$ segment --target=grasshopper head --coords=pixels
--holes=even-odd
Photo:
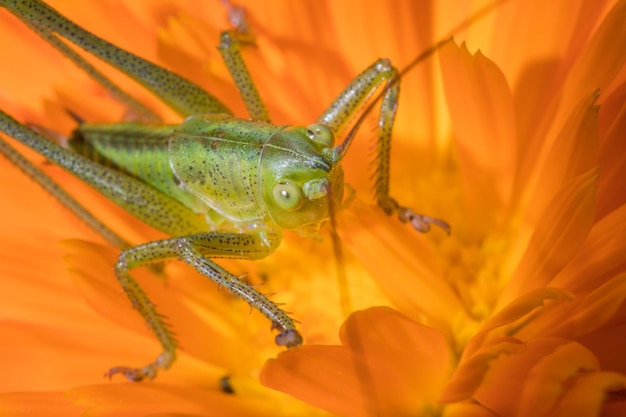
[[[260,173],[262,194],[268,214],[277,225],[286,229],[298,230],[306,234],[318,230],[329,217],[329,197],[340,206],[343,196],[343,172],[341,166],[332,162],[327,155],[334,142],[332,131],[326,126],[321,124],[314,124],[307,127],[288,127],[277,132],[265,143],[261,156]]]

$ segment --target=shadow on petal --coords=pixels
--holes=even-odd
[[[261,372],[261,382],[266,386],[281,391],[331,412],[349,416],[390,415],[417,415],[426,410],[438,407],[435,402],[448,376],[450,368],[450,354],[445,340],[440,332],[414,322],[407,317],[389,307],[376,307],[353,313],[346,321],[341,330],[342,346],[307,346],[282,353],[278,357],[267,362]]]

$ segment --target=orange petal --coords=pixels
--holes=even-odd
[[[111,247],[78,240],[68,240],[62,242],[63,247],[69,252],[64,258],[76,286],[89,305],[100,314],[120,325],[150,337],[150,332],[146,327],[144,320],[138,314],[134,312],[129,301],[124,294],[112,271],[120,251]]]
[[[587,40],[597,24],[606,12],[606,7],[610,6],[611,0],[589,2],[584,0],[560,0],[547,3],[540,0],[521,1],[512,1],[502,6],[502,13],[495,19],[495,24],[490,32],[483,30],[480,34],[487,39],[485,53],[499,63],[506,74],[511,76],[510,80],[519,80],[519,74],[530,63],[555,57],[563,62],[562,67],[570,67],[572,58],[580,53],[580,45]],[[547,88],[544,92],[544,99],[549,101],[552,97],[551,91]],[[554,79],[559,72],[550,74],[548,78]],[[562,13],[563,8],[567,8],[569,13]],[[537,109],[543,109],[540,104]]]
[[[602,369],[618,372],[626,375],[626,358],[623,353],[626,351],[626,325],[624,324],[624,317],[626,314],[623,306],[618,314],[618,317],[613,319],[602,328],[579,339],[579,342],[592,351],[596,355],[602,366]]]
[[[377,358],[378,366],[384,369],[392,369],[391,378],[394,382],[393,394],[386,393],[391,402],[407,400],[405,398],[416,397],[425,400],[434,400],[439,394],[440,388],[446,378],[449,365],[447,344],[439,331],[416,323],[404,315],[388,307],[375,307],[353,313],[340,328],[340,338],[343,345],[354,353],[371,358]],[[415,367],[419,367],[422,378],[417,377]]]
[[[469,213],[468,224],[473,224],[478,230],[484,230],[495,220],[502,215],[501,211],[506,207],[511,197],[517,154],[516,124],[511,93],[504,75],[497,65],[485,57],[479,52],[472,56],[465,46],[458,47],[448,42],[439,52],[447,101],[454,129],[465,198],[465,206]]]
[[[553,55],[559,57],[560,65],[546,64],[548,70],[555,66],[555,73],[545,75],[553,80],[553,86],[548,86],[545,92],[546,98],[539,107],[542,112],[537,119],[530,121],[534,133],[528,139],[528,152],[519,174],[520,180],[524,181],[529,175],[542,148],[551,147],[566,120],[583,97],[586,97],[598,88],[603,92],[607,88],[624,65],[626,45],[626,36],[621,25],[624,19],[625,2],[620,0],[592,34],[592,40],[587,39],[595,17],[602,6],[597,2],[590,6],[582,2],[579,12],[586,13],[579,16],[580,22],[570,21],[575,25],[566,29],[573,31],[573,38],[569,43],[570,47]],[[529,102],[525,105],[537,105]],[[538,44],[543,48],[543,41]],[[568,79],[563,80],[564,74]],[[546,165],[551,162],[546,160]]]
[[[566,343],[559,346],[555,346],[553,351],[546,350],[543,357],[537,360],[530,369],[526,378],[522,379],[523,385],[518,411],[519,415],[528,415],[541,416],[548,415],[558,402],[572,380],[576,380],[580,374],[598,369],[597,359],[586,349],[577,343]],[[589,398],[584,394],[580,399],[583,404],[589,402]]]
[[[0,95],[0,101],[3,110],[9,110],[16,118],[21,119],[26,116],[32,120],[37,120],[36,115],[41,116],[43,109],[42,97],[48,97],[52,94],[51,81],[61,79],[69,74],[76,75],[75,81],[79,83],[86,79],[73,65],[58,54],[54,53],[33,31],[28,28],[4,8],[0,10],[0,38],[12,40],[8,42],[3,52],[13,58],[0,67],[0,77],[3,81],[2,91]],[[20,111],[14,111],[13,103],[19,103]],[[45,61],[47,70],[39,71]]]
[[[552,317],[536,317],[530,325],[533,336],[537,334],[563,337],[578,339],[603,327],[612,319],[623,305],[626,298],[626,274],[622,274],[608,281],[580,299],[567,309],[551,314]],[[522,332],[526,338],[533,337],[526,331]]]
[[[594,170],[576,179],[572,184],[555,196],[542,216],[537,226],[517,269],[505,288],[501,296],[496,310],[507,304],[516,297],[532,289],[546,285],[571,259],[586,239],[594,220],[595,180],[597,175]]]
[[[282,353],[275,359],[269,359],[261,370],[260,379],[261,383],[269,388],[284,392],[294,397],[313,405],[341,415],[352,416],[367,416],[370,405],[366,394],[372,394],[367,391],[363,392],[355,368],[366,368],[363,360],[356,357],[341,346],[320,346],[306,345],[294,350]]]
[[[571,114],[553,145],[548,146],[548,141],[542,145],[542,150],[535,155],[527,155],[529,166],[519,173],[518,182],[517,209],[521,211],[522,230],[513,237],[512,249],[526,247],[531,231],[536,228],[538,220],[546,208],[559,192],[578,176],[597,166],[598,140],[598,118],[597,114],[598,108],[596,104],[597,90],[581,101]],[[508,261],[504,274],[510,275],[509,269],[517,265],[522,254],[520,250],[512,250],[513,255]]]
[[[550,285],[578,293],[589,292],[626,268],[626,259],[624,255],[626,248],[626,206],[621,206],[603,218],[594,225],[579,253],[550,283]]]
[[[531,198],[528,204],[522,203],[525,208],[524,217],[528,219],[530,224],[543,213],[546,207],[558,192],[577,177],[589,171],[597,165],[598,145],[598,111],[599,107],[596,103],[599,92],[595,91],[579,103],[573,110],[546,156],[537,155],[534,170],[526,185],[525,196],[521,198]]]
[[[158,55],[161,62],[178,74],[189,79],[220,99],[236,114],[245,114],[245,109],[238,93],[217,50],[219,42],[219,32],[216,27],[211,26],[204,20],[198,19],[197,15],[182,14],[169,18],[166,27],[159,32],[158,41]]]
[[[3,342],[0,346],[4,376],[0,384],[0,391],[5,392],[51,390],[65,389],[78,384],[88,384],[101,382],[103,373],[114,364],[113,360],[122,360],[122,356],[116,356],[114,351],[121,353],[115,343],[107,343],[108,329],[94,327],[99,322],[93,321],[91,330],[78,325],[71,329],[61,321],[55,325],[37,325],[23,322],[3,320],[0,324],[0,337]],[[129,336],[120,330],[119,337]]]
[[[527,343],[526,349],[508,356],[503,356],[490,363],[488,372],[474,395],[474,399],[500,415],[523,415],[544,416],[556,405],[567,388],[568,383],[576,378],[580,372],[598,370],[598,362],[594,355],[580,344],[562,339],[551,338],[531,341]]]
[[[442,414],[446,417],[499,417],[494,413],[487,408],[479,404],[467,402],[460,403],[446,404],[444,414]]]
[[[420,410],[435,400],[449,372],[449,353],[444,339],[439,332],[416,323],[399,313],[387,307],[379,307],[353,313],[345,323],[341,333],[345,346],[307,346],[282,353],[277,358],[267,362],[261,372],[261,383],[332,412],[348,416],[419,414]]]
[[[562,304],[571,300],[572,296],[564,291],[556,288],[546,287],[533,290],[519,297],[501,310],[485,323],[472,339],[468,343],[463,353],[463,357],[467,357],[473,355],[486,341],[495,337],[515,334],[519,327],[537,314],[540,314],[544,309],[549,311],[556,305]]]
[[[462,361],[455,371],[449,383],[438,400],[442,402],[453,402],[462,401],[470,398],[482,383],[484,378],[490,367],[490,363],[496,360],[503,355],[510,355],[516,353],[522,352],[527,348],[524,344],[518,340],[513,338],[499,338],[483,345],[473,354]]]
[[[127,384],[105,384],[79,387],[70,391],[66,394],[73,399],[74,403],[88,409],[87,414],[92,417],[114,417],[149,416],[157,415],[161,416],[207,416],[211,417],[226,416],[260,416],[281,415],[272,408],[275,404],[262,398],[244,398],[229,394],[222,393],[216,389],[205,386],[173,385],[156,382],[157,383]]]
[[[626,378],[623,374],[619,374],[610,372],[594,372],[588,375],[584,375],[576,379],[575,385],[567,391],[556,408],[553,415],[558,416],[567,416],[592,417],[600,415],[610,417],[617,417],[625,415],[626,411],[626,404],[623,400],[623,395],[626,390]],[[615,402],[611,403],[611,394],[615,394]]]
[[[601,175],[598,182],[598,190],[597,217],[601,218],[626,203],[626,196],[624,180],[626,171],[626,154],[623,150],[624,146],[623,136],[626,131],[626,81],[603,101],[600,111],[600,124],[601,146],[599,161]],[[616,193],[615,190],[623,190]]]
[[[447,328],[462,312],[462,308],[457,297],[450,288],[443,277],[441,266],[433,249],[424,236],[417,233],[409,226],[401,224],[397,219],[389,217],[376,207],[356,206],[345,217],[345,226],[339,227],[339,232],[346,245],[370,273],[396,308],[415,319],[421,318],[425,315],[434,323],[441,323],[438,328]]]
[[[84,411],[85,407],[77,406],[61,392],[31,392],[27,393],[4,393],[0,394],[0,415],[4,416],[21,417],[49,416],[50,417],[74,417],[84,416]]]
[[[559,118],[569,114],[569,110],[577,102],[579,97],[583,97],[595,89],[605,90],[626,63],[626,30],[624,30],[624,21],[626,21],[626,0],[619,0],[596,31],[576,63],[573,65],[563,89],[562,108],[560,112],[562,116],[556,115],[555,120],[556,126],[560,125]]]

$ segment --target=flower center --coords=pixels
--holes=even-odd
[[[464,315],[452,319],[451,332],[455,351],[460,354],[468,341],[492,315],[500,294],[507,280],[502,275],[502,261],[508,242],[507,235],[482,228],[478,221],[472,220],[471,211],[466,209],[458,174],[454,169],[447,172],[438,171],[430,181],[440,190],[445,190],[445,193],[438,193],[436,201],[440,206],[433,211],[452,224],[452,232],[450,236],[437,238],[434,244],[439,257],[443,272],[443,276],[463,307]]]

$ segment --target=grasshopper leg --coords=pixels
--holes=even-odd
[[[396,215],[403,222],[410,222],[417,231],[424,232],[428,231],[431,225],[439,226],[449,233],[450,228],[448,224],[442,220],[419,214],[400,204],[389,194],[391,137],[398,104],[399,89],[398,72],[387,59],[379,59],[361,73],[342,91],[338,97],[317,120],[318,123],[326,124],[338,135],[345,129],[351,118],[364,109],[368,111],[365,105],[369,98],[379,87],[383,87],[382,98],[380,106],[378,125],[379,126],[376,147],[374,194],[378,205],[389,215]],[[331,157],[335,162],[339,162],[345,155],[355,135],[354,135],[362,119],[360,119],[341,145],[333,149]]]
[[[168,369],[175,360],[175,352],[163,352],[155,361],[141,368],[134,368],[122,366],[120,367],[114,367],[110,369],[105,373],[105,377],[111,379],[114,375],[121,374],[127,378],[130,382],[139,382],[145,379],[151,380],[155,378],[159,369]]]
[[[55,198],[88,226],[107,241],[117,247],[122,248],[130,247],[129,243],[96,217],[92,213],[73,197],[69,194],[57,183],[44,172],[23,156],[14,148],[5,141],[0,138],[0,153],[29,177]]]
[[[138,56],[117,47],[77,25],[40,0],[0,0],[0,7],[5,7],[14,14],[47,39],[55,34],[66,39],[123,72],[160,98],[180,115],[185,117],[194,114],[210,113],[227,114],[233,114],[230,110],[216,98],[195,84],[164,68],[158,66]],[[99,82],[103,82],[96,74],[85,67],[86,61],[73,53],[68,53],[65,47],[59,48],[59,42],[53,41],[52,44],[79,66],[85,70]],[[110,89],[110,84],[104,82],[104,86]]]
[[[259,259],[268,255],[276,249],[280,240],[280,235],[266,232],[248,233],[236,233],[210,232],[193,235],[188,237],[171,239],[176,241],[176,250],[179,257],[201,274],[209,278],[221,286],[225,287],[269,319],[272,323],[272,329],[277,329],[281,332],[274,338],[277,344],[289,348],[298,346],[302,344],[302,337],[296,329],[294,321],[281,309],[264,295],[252,287],[210,260],[207,256],[249,259]]]
[[[270,118],[266,107],[254,83],[240,52],[241,45],[247,46],[254,45],[254,37],[250,32],[245,16],[246,13],[244,7],[233,5],[227,0],[222,0],[223,3],[227,9],[230,20],[235,29],[222,32],[220,38],[220,43],[218,49],[227,68],[243,100],[250,117],[254,120],[270,122]]]
[[[223,60],[237,87],[251,118],[255,120],[270,122],[270,120],[268,112],[240,54],[240,43],[251,43],[251,35],[235,31],[226,31],[221,34],[220,41],[218,48],[222,56]]]
[[[182,237],[170,238],[133,247],[122,252],[116,265],[116,276],[133,306],[143,317],[162,345],[164,351],[155,361],[141,368],[114,367],[105,374],[110,377],[116,374],[122,374],[131,381],[154,378],[159,369],[167,369],[175,359],[177,344],[169,328],[148,297],[129,273],[130,269],[174,258],[179,258],[206,277],[229,290],[268,318],[272,323],[272,328],[280,331],[275,340],[277,344],[290,348],[302,344],[302,338],[296,329],[294,321],[273,302],[264,295],[218,265],[206,256],[219,257],[257,259],[266,256],[276,248],[280,239],[279,235],[265,232],[249,233],[208,232]]]

